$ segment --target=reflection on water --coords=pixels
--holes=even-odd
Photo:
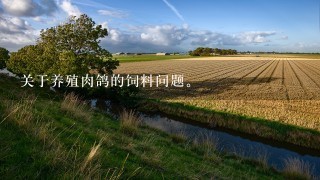
[[[183,133],[184,135],[192,140],[202,138],[205,134],[206,139],[210,139],[214,144],[217,144],[217,151],[235,154],[243,157],[256,159],[264,156],[268,156],[268,164],[279,170],[283,169],[284,160],[290,158],[297,158],[309,164],[313,167],[313,172],[316,176],[320,176],[320,157],[306,154],[303,155],[293,151],[281,147],[277,147],[269,145],[264,143],[251,140],[247,138],[242,137],[224,132],[202,127],[197,126],[193,125],[183,122],[172,119],[162,115],[155,114],[149,115],[150,114],[139,113],[142,121],[147,125],[154,128],[159,129],[168,133],[172,134],[176,134]],[[117,115],[122,109],[118,107],[114,107],[109,101],[103,101],[91,100],[91,107],[97,107],[104,110],[108,113],[114,115],[115,118]]]

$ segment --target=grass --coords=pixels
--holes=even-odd
[[[214,146],[207,144],[203,146],[213,155],[221,159],[204,158],[205,153],[194,147],[187,142],[175,143],[169,135],[163,132],[139,125],[130,121],[129,126],[134,126],[136,130],[134,136],[129,136],[123,129],[123,121],[117,121],[105,114],[95,110],[85,111],[91,108],[83,105],[83,113],[88,113],[91,122],[86,121],[86,116],[76,116],[69,114],[79,107],[79,102],[64,107],[68,98],[77,99],[74,95],[66,96],[53,93],[46,89],[36,88],[20,88],[20,82],[12,78],[0,76],[0,118],[0,177],[7,179],[123,179],[131,178],[138,179],[207,179],[211,178],[218,179],[283,179],[283,175],[271,169],[266,170],[262,167],[242,161],[238,158],[217,154],[214,150]],[[136,116],[133,112],[127,111],[122,118]]]
[[[145,55],[115,55],[114,57],[122,63],[133,62],[149,61],[166,60],[181,59],[194,58],[197,56],[182,55],[178,55],[160,56],[148,54],[147,54]],[[254,54],[252,55],[242,55],[222,56],[217,56],[220,57],[255,57],[258,55],[261,57],[282,58],[299,58],[316,59],[320,59],[320,54]]]
[[[199,136],[197,136],[199,137],[192,142],[195,149],[203,153],[204,157],[205,158],[214,159],[218,159],[218,157],[216,153],[216,151],[218,144],[218,139],[214,140],[214,141],[210,138],[208,134],[203,134]]]
[[[70,93],[70,94],[65,95],[63,100],[61,104],[61,110],[68,114],[69,115],[77,119],[87,121],[85,122],[90,122],[91,118],[92,118],[91,109],[87,107],[86,103],[80,100],[78,96],[77,97],[74,93]]]
[[[192,56],[186,55],[170,55],[166,56],[148,55],[127,55],[129,56],[122,55],[124,56],[120,55],[118,56],[114,56],[114,58],[115,58],[121,62],[121,63],[132,62],[150,61],[165,60],[181,59],[192,58]]]
[[[122,131],[128,134],[133,136],[137,133],[139,125],[141,124],[141,120],[140,119],[133,110],[127,111],[128,110],[123,110],[123,111],[120,115],[120,119],[119,117],[120,123],[120,127]]]
[[[312,176],[311,172],[312,172],[311,166],[307,163],[299,159],[295,158],[289,158],[284,161],[284,172],[285,176],[289,179],[316,179]]]
[[[174,133],[169,136],[171,137],[173,142],[177,143],[181,143],[186,142],[187,138],[184,132],[177,132],[179,133]]]
[[[181,55],[176,55],[160,56],[148,54],[144,55],[118,55],[112,56],[115,58],[121,62],[121,63],[134,62],[150,61],[165,60],[184,59],[193,58],[197,58],[197,56]],[[237,55],[225,56],[221,55],[216,57],[255,57],[258,55],[261,57],[280,58],[299,58],[316,59],[320,59],[320,54],[252,54],[254,55]]]

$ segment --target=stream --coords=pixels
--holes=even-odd
[[[306,163],[310,166],[313,175],[320,179],[320,151],[310,149],[286,143],[275,142],[261,138],[254,137],[250,135],[235,132],[231,130],[227,130],[215,128],[211,128],[206,126],[178,118],[162,114],[153,114],[138,112],[143,123],[150,127],[158,129],[170,134],[182,134],[191,140],[197,139],[205,137],[217,145],[217,150],[224,153],[233,154],[241,157],[253,159],[258,159],[262,157],[267,157],[267,162],[269,166],[271,166],[280,171],[284,168],[284,161],[289,158],[295,158]],[[111,101],[91,100],[91,106],[102,110],[111,115],[117,119],[119,114],[122,110],[122,108],[112,104]]]

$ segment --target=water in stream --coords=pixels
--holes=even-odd
[[[238,134],[223,131],[190,123],[176,119],[164,115],[139,113],[141,118],[142,122],[149,126],[166,132],[172,134],[182,133],[191,140],[196,138],[198,139],[202,137],[208,138],[218,145],[217,150],[222,152],[231,153],[243,157],[255,159],[267,156],[268,160],[268,164],[278,170],[282,170],[284,165],[284,160],[290,158],[296,158],[309,164],[314,175],[320,178],[320,152],[314,151],[304,150],[305,148],[301,147],[289,148],[289,149],[279,143],[275,143],[264,141],[253,140],[247,136],[242,136]],[[106,101],[100,105],[100,109],[104,109],[108,113],[117,117],[118,110],[113,107],[110,101]],[[91,106],[96,107],[97,105],[97,100],[91,100]]]

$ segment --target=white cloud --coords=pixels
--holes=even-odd
[[[184,18],[176,8],[175,6],[174,6],[166,0],[163,0],[163,1],[176,15],[180,20],[184,21]]]
[[[34,6],[32,0],[2,0],[2,4],[6,12],[7,12],[13,15],[24,16],[22,15],[29,14],[34,8]]]
[[[40,22],[44,22],[42,18],[39,16],[35,16],[37,17],[31,18],[35,21]]]
[[[242,33],[237,36],[242,43],[244,44],[255,43],[259,43],[270,42],[270,40],[266,38],[268,37],[276,34],[276,32],[274,31],[249,31],[251,32],[246,32]]]
[[[320,43],[316,42],[311,43],[309,42],[296,42],[294,43],[289,43],[285,45],[279,47],[279,51],[286,52],[290,51],[293,52],[298,52],[302,53],[311,52],[309,53],[315,52],[319,52],[320,47]]]
[[[109,36],[102,42],[107,48],[114,52],[119,51],[146,52],[165,51],[186,50],[185,47],[210,46],[212,47],[217,46],[239,46],[271,42],[270,37],[276,35],[276,31],[252,31],[235,34],[227,34],[209,31],[202,31],[190,29],[188,25],[178,26],[168,24],[166,25],[142,26],[131,27],[129,32],[122,31],[119,29],[108,28],[109,32]],[[105,22],[105,27],[108,27]]]
[[[98,10],[98,13],[102,15],[111,17],[120,18],[124,18],[128,16],[128,14],[126,12],[118,10]]]
[[[179,45],[183,41],[187,39],[188,37],[189,31],[187,28],[174,26],[175,25],[163,25],[159,26],[144,27],[144,32],[141,33],[141,40],[145,42],[157,45],[168,46]]]
[[[107,28],[108,32],[108,38],[114,43],[120,43],[123,39],[124,35],[120,30],[116,29],[109,29],[108,22],[104,22],[100,24],[102,27],[103,28]]]
[[[32,29],[25,20],[22,19],[17,17],[10,17],[6,18],[4,17],[0,17],[0,32],[1,34],[6,33],[10,33],[14,34],[17,33],[21,33],[23,31],[28,30],[32,30]]]
[[[53,15],[53,14],[57,9],[57,5],[55,1],[53,0],[42,0],[38,3],[33,0],[1,0],[1,1],[3,7],[3,11],[10,15],[16,16],[33,17],[43,15]]]
[[[27,45],[35,43],[37,36],[37,32],[39,31],[34,30],[26,21],[20,18],[16,17],[0,17],[0,46],[7,48],[10,50],[15,50],[24,46]]]
[[[208,45],[212,44],[225,45],[234,45],[232,46],[260,43],[270,42],[270,39],[268,39],[269,36],[273,36],[277,33],[274,31],[254,31],[244,32],[236,34],[231,35],[220,33],[213,32],[209,31],[194,31],[190,34],[193,38],[192,43],[194,45]]]
[[[119,42],[122,41],[121,36],[121,32],[115,29],[111,29],[109,32],[110,39],[115,42]]]
[[[66,13],[69,15],[67,16],[80,16],[82,14],[78,7],[77,6],[72,4],[71,0],[62,0],[62,2],[60,4],[61,9]]]

